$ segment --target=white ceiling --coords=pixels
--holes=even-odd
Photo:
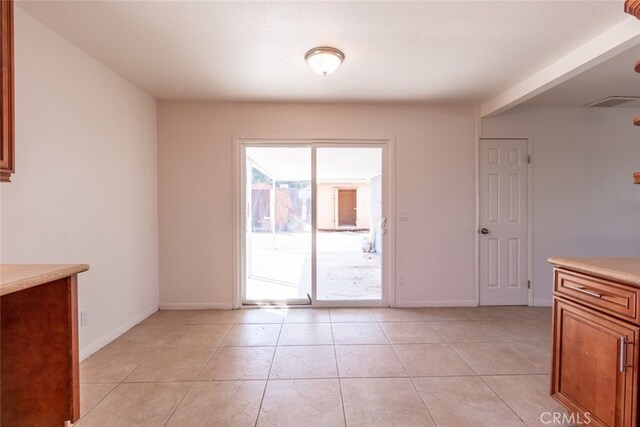
[[[492,97],[545,67],[627,17],[622,10],[622,1],[534,1],[298,2],[95,1],[55,1],[35,2],[18,0],[18,6],[148,93],[159,99],[304,101],[323,101],[479,103]],[[341,48],[347,60],[335,74],[324,78],[309,70],[303,58],[307,50],[320,44]]]
[[[634,71],[634,65],[640,58],[640,47],[636,46],[578,75],[567,81],[556,86],[524,103],[522,105],[537,106],[548,106],[579,107],[587,105],[611,96],[631,96],[640,97],[640,75]],[[622,104],[619,108],[626,108],[632,105],[637,106],[637,102],[626,105]]]

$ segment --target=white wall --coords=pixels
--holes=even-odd
[[[374,247],[376,252],[380,254],[383,249],[382,244],[382,226],[381,217],[382,195],[382,179],[381,175],[376,175],[370,179],[370,217],[373,223],[372,227],[371,227],[374,233],[373,237],[374,239]]]
[[[357,185],[356,202],[357,211],[356,216],[356,223],[358,228],[369,228],[371,219],[371,210],[370,206],[371,190],[369,184],[364,185]]]
[[[316,194],[317,204],[316,208],[317,212],[317,227],[320,229],[331,229],[335,228],[335,214],[336,216],[335,207],[335,189],[333,185],[325,184],[318,184]]]
[[[633,171],[640,171],[640,128],[632,126],[632,120],[640,111],[621,108],[518,108],[496,117],[482,120],[482,134],[493,137],[505,137],[524,136],[533,138],[533,223],[533,280],[532,285],[535,305],[550,304],[552,292],[552,268],[547,262],[547,258],[553,256],[640,256],[640,186],[631,184]]]
[[[301,136],[339,135],[396,137],[396,187],[394,193],[398,210],[409,210],[410,221],[397,223],[396,242],[396,276],[406,275],[406,285],[397,289],[397,304],[402,305],[470,305],[476,302],[475,255],[475,110],[470,107],[433,107],[413,105],[247,103],[158,102],[160,253],[160,305],[167,308],[200,306],[230,307],[232,303],[233,193],[232,136],[271,136],[275,134]]]
[[[79,276],[79,309],[89,309],[89,325],[80,328],[81,356],[86,356],[157,308],[158,297],[156,101],[152,99],[21,10],[15,9],[16,172],[12,183],[0,185],[2,263],[88,263],[92,268]]]

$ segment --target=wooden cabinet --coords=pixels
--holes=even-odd
[[[88,269],[88,265],[0,265],[0,367],[0,425],[16,427],[41,426],[65,426],[67,421],[76,422],[80,416],[77,294],[77,274]]]
[[[571,412],[595,426],[637,426],[638,358],[638,344],[640,340],[640,327],[637,319],[638,307],[637,288],[627,285],[583,274],[556,268],[554,273],[553,346],[551,381],[551,395]]]
[[[2,88],[2,100],[0,104],[0,182],[9,182],[15,169],[14,140],[14,81],[13,52],[13,0],[2,0],[0,3],[0,68],[1,72],[0,77],[0,84]]]

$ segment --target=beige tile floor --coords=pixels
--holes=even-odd
[[[230,311],[159,311],[81,363],[81,426],[407,426],[539,426],[541,413],[563,411],[548,395],[551,316],[550,308],[516,307],[484,307],[480,308],[360,309],[253,309]]]

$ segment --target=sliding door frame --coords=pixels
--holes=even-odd
[[[312,258],[312,307],[356,307],[395,306],[395,145],[395,137],[360,137],[326,136],[316,137],[264,136],[240,137],[234,136],[232,140],[233,148],[233,186],[234,196],[233,217],[234,231],[233,254],[234,252],[232,291],[234,308],[241,308],[246,300],[245,266],[246,236],[246,176],[245,151],[246,147],[311,147],[312,197],[312,244],[311,248]],[[387,219],[383,239],[382,270],[381,285],[382,295],[380,300],[317,300],[316,260],[317,206],[316,149],[329,147],[333,148],[374,147],[382,149],[382,218]],[[284,301],[263,301],[264,303],[283,304],[301,304],[305,301],[296,299]]]

